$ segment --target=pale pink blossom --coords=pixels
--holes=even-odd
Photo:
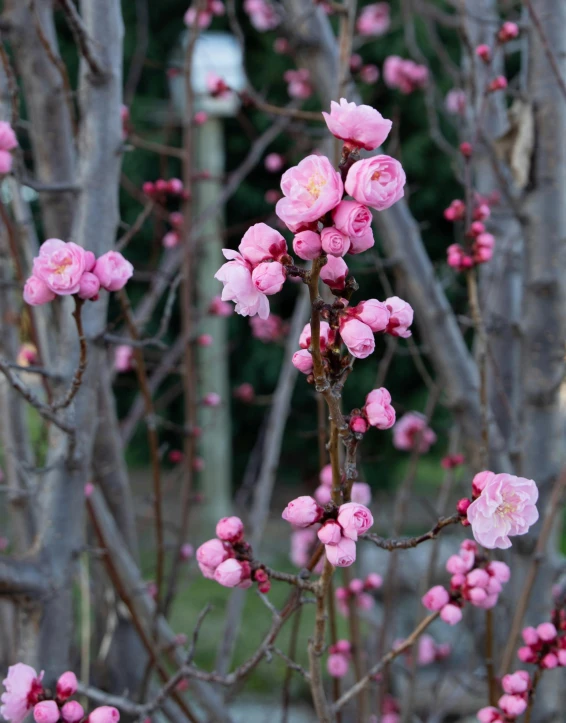
[[[310,78],[310,72],[305,67],[297,70],[287,70],[284,74],[284,79],[288,84],[287,91],[290,97],[300,99],[307,99],[312,95],[313,90]]]
[[[521,696],[505,694],[499,699],[498,703],[499,707],[505,714],[514,718],[523,714],[527,707],[527,701]]]
[[[388,30],[390,26],[390,8],[388,2],[377,2],[366,6],[362,9],[356,23],[356,27],[359,34],[363,36],[379,36],[385,34]]]
[[[411,60],[404,59],[398,56],[389,56],[385,61],[383,68],[383,75],[385,83],[391,88],[397,89],[404,94],[409,94],[419,89],[425,88],[428,83],[429,77],[428,67],[418,64]]]
[[[342,678],[347,674],[349,666],[349,661],[342,653],[334,653],[329,656],[327,662],[327,670],[330,676],[337,678]]]
[[[356,201],[381,211],[390,207],[403,197],[406,178],[405,173],[400,163],[395,159],[385,155],[377,155],[372,157],[355,162],[348,171],[345,186],[347,193],[354,197]]]
[[[449,595],[446,589],[439,585],[429,589],[421,599],[423,606],[429,610],[435,612],[441,610],[449,601]]]
[[[281,186],[284,196],[276,205],[276,213],[283,222],[289,225],[314,222],[318,220],[339,203],[343,194],[343,183],[340,175],[325,156],[311,155],[301,161],[298,165],[287,170],[282,177]]]
[[[114,361],[114,367],[117,372],[126,372],[131,370],[134,353],[134,349],[128,345],[118,345],[115,350]]]
[[[375,84],[379,80],[380,74],[378,67],[374,64],[366,64],[361,68],[360,73],[360,78],[362,82],[371,85]]]
[[[269,316],[269,302],[266,295],[259,291],[253,282],[252,277],[251,265],[238,253],[229,249],[223,249],[223,253],[228,262],[223,265],[214,276],[224,284],[222,295],[222,301],[230,300],[236,302],[235,311],[243,316],[254,316],[258,314],[260,318],[265,319]]]
[[[162,243],[163,247],[168,249],[175,248],[180,242],[180,237],[177,231],[173,230],[168,232],[164,235],[162,239]]]
[[[68,701],[62,706],[61,711],[61,716],[65,723],[78,723],[84,716],[84,710],[81,704],[76,701]]]
[[[340,202],[332,212],[332,218],[337,229],[341,231],[350,238],[363,236],[371,226],[372,217],[371,213],[367,207],[357,201],[345,200]]]
[[[323,250],[327,254],[342,258],[348,251],[350,247],[350,238],[335,227],[326,227],[322,229],[320,236]]]
[[[58,704],[53,700],[46,700],[36,704],[33,710],[33,715],[36,723],[57,723],[60,716]]]
[[[371,490],[370,486],[366,483],[362,482],[353,482],[350,496],[352,502],[367,506],[371,503],[372,496],[371,495]]]
[[[336,137],[344,141],[346,145],[355,148],[363,148],[367,150],[373,150],[381,146],[389,134],[393,123],[385,118],[375,109],[367,105],[358,105],[353,102],[349,103],[342,97],[339,104],[332,100],[330,113],[323,112],[326,123],[331,133]]]
[[[320,349],[324,351],[328,345],[333,343],[336,335],[327,322],[321,320],[320,325]],[[309,323],[304,326],[299,338],[299,346],[303,349],[308,349],[311,344],[311,325]]]
[[[359,535],[364,534],[374,523],[373,517],[369,509],[364,505],[352,502],[343,504],[339,508],[337,521],[342,528],[344,537],[356,541]]]
[[[361,302],[355,307],[351,307],[351,313],[361,321],[370,327],[373,332],[380,332],[386,330],[389,324],[391,313],[386,304],[375,299],[370,299]]]
[[[368,394],[363,408],[370,425],[382,430],[389,429],[395,424],[396,416],[395,411],[391,404],[391,396],[387,389],[381,388],[373,390]]]
[[[243,236],[238,249],[243,258],[254,267],[262,262],[271,260],[278,261],[287,253],[287,244],[285,238],[277,231],[264,223],[257,223],[249,228]]]
[[[389,323],[386,330],[389,334],[403,338],[407,338],[412,335],[408,328],[412,325],[414,314],[411,305],[398,297],[388,297],[384,302],[390,313]]]
[[[325,548],[326,557],[331,564],[336,567],[347,567],[352,565],[356,559],[356,545],[354,541],[344,536],[337,545],[326,545]]]
[[[455,625],[461,621],[462,617],[462,610],[458,606],[451,604],[447,604],[441,609],[440,614],[440,618],[445,622],[450,625]]]
[[[328,520],[318,531],[317,536],[322,543],[326,545],[335,545],[339,543],[342,538],[342,528],[335,520]]]
[[[315,499],[309,496],[301,496],[289,502],[282,514],[282,518],[296,527],[307,527],[319,521],[323,513],[323,509],[318,505]]]
[[[244,527],[242,520],[238,517],[232,516],[230,517],[225,517],[220,519],[216,526],[216,535],[220,540],[231,543],[236,543],[243,539]]]
[[[64,295],[75,294],[79,291],[81,277],[85,269],[85,250],[72,242],[67,242],[57,239],[48,239],[40,247],[39,254],[33,261],[33,275],[43,281],[54,294]]]
[[[32,275],[27,280],[24,286],[23,293],[23,298],[26,303],[32,306],[38,306],[53,301],[56,295],[47,285],[43,280],[36,276]]]
[[[366,324],[355,318],[348,317],[341,320],[340,327],[341,336],[351,355],[357,358],[362,359],[367,357],[373,353],[375,346],[375,341],[372,329]]]
[[[227,587],[236,587],[249,577],[249,565],[241,562],[234,558],[230,558],[222,562],[216,569],[214,575],[214,579],[221,585]]]
[[[319,234],[309,230],[305,230],[296,234],[293,241],[293,248],[298,257],[304,260],[311,260],[320,256],[322,251],[322,242]]]
[[[360,236],[350,236],[351,245],[349,250],[349,254],[355,255],[363,252],[373,247],[375,243],[372,227],[368,227],[366,231]]]
[[[16,135],[9,122],[5,121],[0,121],[0,150],[5,151],[10,151],[14,149],[18,146],[18,143]]]
[[[524,693],[528,690],[530,683],[530,677],[528,671],[517,671],[514,673],[505,675],[501,681],[503,689],[506,693],[511,695]]]
[[[275,172],[280,171],[284,164],[284,159],[282,155],[277,153],[269,153],[265,158],[264,164],[266,169],[271,172]]]
[[[91,272],[85,271],[81,276],[78,296],[82,299],[86,300],[91,299],[95,299],[98,295],[100,288],[100,282],[97,276]]]
[[[208,312],[210,315],[222,317],[230,317],[233,313],[233,307],[221,298],[221,297],[217,296],[212,299],[208,308]]]
[[[107,706],[102,706],[93,710],[90,714],[87,720],[87,723],[118,723],[120,716],[119,711],[115,707]]]
[[[466,110],[467,100],[465,92],[461,89],[453,88],[447,94],[445,98],[445,106],[447,111],[452,114],[459,115],[464,115]]]
[[[348,267],[342,258],[328,255],[326,264],[322,268],[320,274],[320,279],[333,290],[341,290],[345,288],[345,282],[348,271]]]
[[[204,543],[197,548],[196,555],[197,562],[198,562],[210,569],[215,570],[222,562],[231,557],[231,553],[227,546],[219,539],[214,538]]]
[[[292,360],[292,364],[301,372],[305,374],[311,374],[313,370],[313,361],[311,353],[307,350],[299,350],[293,354]]]
[[[121,253],[114,251],[109,251],[98,258],[94,267],[93,272],[98,278],[102,287],[108,291],[118,291],[124,287],[133,274],[133,265],[123,257]]]
[[[58,678],[56,686],[56,691],[57,695],[61,700],[65,700],[71,696],[77,691],[78,683],[75,673],[71,671],[67,671]]]
[[[396,448],[404,451],[408,451],[414,449],[418,445],[419,452],[423,454],[427,452],[432,444],[436,441],[436,435],[432,429],[428,426],[426,418],[421,414],[417,412],[408,412],[399,419],[394,428],[393,433],[393,443]]]
[[[253,337],[265,343],[276,341],[283,337],[287,332],[288,326],[280,316],[271,313],[267,319],[263,319],[258,316],[250,317],[250,325]]]
[[[326,505],[331,501],[332,497],[332,493],[330,488],[324,485],[320,485],[314,490],[313,495],[317,502],[321,505]]]
[[[244,9],[249,16],[250,21],[253,27],[260,32],[264,32],[275,28],[280,24],[281,19],[276,9],[269,0],[244,0]]]
[[[487,483],[479,496],[468,508],[467,515],[475,538],[480,544],[489,549],[498,548],[505,549],[511,546],[510,536],[526,534],[528,530],[538,519],[539,515],[536,505],[538,494],[536,483],[532,480],[504,473],[494,475]]]
[[[322,485],[328,486],[332,486],[333,480],[333,473],[331,464],[326,464],[322,469],[319,474],[319,480]]]
[[[31,666],[22,663],[18,663],[9,667],[7,677],[2,681],[5,691],[1,697],[0,715],[7,721],[14,723],[21,723],[38,700],[38,696],[43,692],[41,681],[43,677],[43,671],[38,675]]]

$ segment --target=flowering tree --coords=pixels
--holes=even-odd
[[[566,666],[566,602],[557,571],[556,521],[566,479],[560,472],[563,423],[559,402],[564,368],[564,128],[566,124],[565,8],[554,0],[525,0],[525,10],[496,0],[439,3],[411,0],[401,2],[405,47],[383,63],[383,80],[390,93],[423,95],[432,140],[450,157],[462,193],[443,211],[456,236],[437,275],[412,214],[398,125],[360,99],[356,83],[373,85],[381,75],[376,65],[362,62],[363,45],[391,31],[390,4],[292,0],[196,1],[186,11],[187,40],[183,67],[169,67],[168,75],[184,77],[186,106],[180,146],[140,138],[122,101],[122,16],[118,0],[5,3],[2,22],[11,48],[1,50],[3,102],[0,126],[0,169],[6,194],[0,202],[1,446],[12,529],[9,552],[0,556],[0,586],[7,672],[0,714],[17,723],[32,712],[37,723],[115,723],[121,717],[232,721],[225,694],[238,688],[259,665],[277,655],[287,669],[280,683],[287,720],[291,674],[308,685],[316,720],[401,721],[422,715],[476,715],[481,723],[529,721],[557,710],[550,670]],[[214,409],[226,403],[214,390],[198,388],[198,352],[216,344],[203,319],[229,317],[234,312],[250,319],[252,335],[266,343],[286,338],[285,357],[261,442],[261,464],[246,525],[227,510],[212,538],[198,546],[195,557],[203,577],[232,589],[221,650],[214,670],[194,662],[209,605],[194,623],[191,643],[170,624],[182,564],[194,555],[189,539],[195,475],[204,466],[199,451],[198,408]],[[222,296],[199,298],[199,257],[206,214],[195,216],[195,147],[207,114],[197,107],[190,74],[199,34],[224,17],[245,48],[244,17],[255,33],[277,32],[273,51],[295,61],[283,76],[291,102],[284,108],[269,102],[250,85],[239,99],[273,120],[223,186],[224,203],[290,123],[302,129],[296,158],[266,200],[275,211],[246,229],[215,275]],[[318,406],[319,487],[276,510],[290,526],[292,571],[274,569],[261,550],[296,371],[302,395],[314,390]],[[453,447],[442,462],[446,475],[430,529],[404,537],[418,462],[438,440],[430,419],[437,403],[445,404],[454,419]],[[143,581],[125,444],[143,419],[151,465],[154,548],[151,584]],[[394,448],[410,456],[408,471],[395,497],[389,538],[377,533],[371,490],[360,467],[364,447],[387,445],[391,428]],[[455,707],[446,697],[419,700],[417,666],[437,664],[459,651],[429,634],[456,625],[471,634],[463,650],[480,676],[459,659],[472,698]],[[122,186],[142,203],[137,219],[120,232],[119,192],[122,155],[140,149],[181,162],[181,176],[148,180],[139,188],[122,176]],[[385,385],[388,367],[406,344],[430,392],[425,412],[402,409]],[[136,271],[127,247],[150,219],[162,233],[163,252],[146,292],[133,303],[127,290]],[[272,619],[254,653],[234,668],[232,658],[244,597],[257,591]],[[183,423],[176,426],[159,416],[155,393],[182,366]],[[164,456],[181,474],[181,499],[174,535],[165,528],[163,476]],[[120,429],[113,386],[114,374],[134,370],[139,394]],[[423,579],[405,595],[401,583],[404,555],[427,546],[432,550]],[[76,95],[60,51],[57,18],[72,35],[80,65]],[[377,268],[385,299],[363,298],[349,266]],[[290,323],[271,312],[269,303],[295,280],[298,290]],[[401,637],[394,638],[396,608],[411,595],[420,601]],[[310,605],[314,610],[304,666],[298,651],[300,615]],[[145,56],[142,30],[126,86],[132,98]],[[355,373],[379,357],[375,388],[361,391]],[[218,99],[237,93],[219,74],[207,77],[208,95]],[[363,546],[390,556],[379,574],[360,559]],[[444,290],[461,279],[465,297],[457,317]],[[179,289],[180,337],[164,346]],[[183,448],[163,448],[161,434],[168,425],[175,427]],[[274,151],[265,156],[265,169],[278,175],[288,163]],[[439,39],[438,30],[458,35],[458,62]],[[254,386],[246,381],[234,393],[243,404],[257,401]],[[291,589],[281,609],[270,600],[275,585]],[[383,596],[381,624],[365,616]],[[464,468],[459,501],[451,489],[458,468]],[[39,193],[39,209],[30,208],[23,188]],[[401,297],[392,289],[385,262],[391,263]],[[78,580],[82,607],[76,615],[73,591]],[[412,336],[415,323],[431,367]],[[147,27],[147,4],[140,2],[138,20]],[[288,653],[277,641],[292,627]],[[317,93],[320,112],[302,108]],[[338,615],[346,619],[347,636],[339,637]],[[403,696],[399,660],[410,682]],[[354,579],[349,570],[357,563],[364,572]],[[75,632],[80,631],[80,656],[75,656]],[[159,315],[156,335],[145,327]],[[152,347],[163,354],[151,368]],[[91,601],[99,614],[92,631]],[[345,406],[350,388],[357,407]],[[461,529],[459,546],[448,533]]]

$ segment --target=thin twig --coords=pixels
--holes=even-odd
[[[87,367],[87,343],[83,328],[82,317],[82,309],[85,302],[75,295],[75,308],[73,312],[73,316],[75,320],[78,336],[80,348],[79,362],[74,374],[71,384],[66,394],[61,400],[53,402],[52,406],[53,410],[65,409],[70,405],[82,385],[83,377]]]
[[[85,59],[94,77],[100,81],[106,77],[106,73],[92,52],[90,45],[93,41],[88,37],[88,33],[78,12],[72,0],[58,0],[61,6],[70,29],[74,37],[76,43],[82,55]]]
[[[389,539],[381,537],[373,533],[366,533],[360,537],[372,542],[380,548],[389,551],[404,549],[411,549],[426,541],[435,539],[443,528],[453,524],[457,524],[462,519],[458,513],[446,518],[441,517],[433,528],[424,534],[415,537],[394,539]]]

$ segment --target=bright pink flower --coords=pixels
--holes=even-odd
[[[355,482],[352,486],[351,493],[351,502],[366,506],[371,503],[371,490],[370,486],[366,483],[359,482]]]
[[[465,114],[467,103],[466,93],[462,89],[453,88],[447,94],[445,100],[445,106],[447,111],[452,114],[462,115]]]
[[[371,512],[366,506],[352,502],[343,504],[339,507],[337,520],[343,531],[343,536],[355,541],[358,539],[358,535],[362,535],[372,526],[374,521]]]
[[[349,103],[342,97],[339,104],[331,100],[331,113],[322,112],[331,134],[344,141],[346,145],[355,148],[363,148],[367,150],[373,150],[381,146],[389,134],[393,123],[385,118],[375,109],[366,105],[358,105],[354,102]]]
[[[307,350],[301,350],[296,352],[295,352],[292,358],[292,364],[301,372],[305,374],[310,374],[313,370],[313,361],[311,353]]]
[[[329,656],[327,662],[327,668],[329,675],[335,678],[342,678],[347,674],[349,666],[348,659],[340,653],[335,653],[330,655]]]
[[[498,33],[498,40],[502,43],[510,42],[509,41],[518,37],[520,32],[519,27],[516,23],[507,21],[508,22],[504,22],[501,28]]]
[[[255,267],[262,262],[272,260],[279,261],[281,257],[287,253],[287,244],[283,236],[277,231],[264,223],[257,223],[249,228],[243,236],[238,249],[243,258]]]
[[[390,26],[390,8],[388,3],[384,2],[378,2],[366,6],[362,9],[357,20],[356,26],[358,33],[362,36],[379,36],[385,34],[388,30]]]
[[[222,317],[230,317],[233,313],[233,307],[225,301],[223,301],[221,297],[217,296],[212,299],[207,312],[211,315]]]
[[[301,496],[289,502],[282,514],[282,518],[294,526],[303,528],[311,525],[320,520],[323,513],[322,509],[312,497],[308,496]]]
[[[85,271],[81,276],[78,296],[82,299],[93,299],[98,296],[100,288],[100,282],[97,276],[91,272]]]
[[[236,587],[249,577],[248,565],[239,561],[234,558],[230,558],[221,563],[216,569],[214,575],[214,579],[221,585],[227,587]]]
[[[524,693],[528,690],[530,682],[530,677],[528,671],[517,671],[514,673],[505,675],[502,679],[502,685],[504,692],[511,695]]]
[[[286,225],[308,223],[318,220],[339,203],[343,194],[343,183],[340,175],[325,156],[310,155],[301,161],[298,165],[287,170],[283,175],[281,183],[281,188],[285,197],[278,201],[276,208],[276,213]]]
[[[321,268],[320,277],[323,282],[333,290],[341,290],[345,288],[345,280],[348,273],[348,267],[341,257],[328,256],[326,264]]]
[[[380,73],[378,67],[373,64],[366,64],[361,68],[360,73],[360,78],[362,82],[368,84],[372,85],[376,83],[380,77]]]
[[[551,623],[547,622],[541,624],[537,626],[536,631],[538,636],[540,640],[547,642],[554,640],[557,636],[557,632],[556,627]]]
[[[2,705],[0,709],[0,714],[4,719],[13,723],[21,723],[27,715],[32,706],[36,705],[38,697],[43,691],[41,683],[43,672],[38,675],[32,667],[22,663],[18,663],[9,667],[7,676],[3,681],[5,691],[1,697]]]
[[[338,257],[343,257],[348,251],[350,247],[350,238],[334,227],[326,227],[322,229],[320,236],[323,251],[328,254]]]
[[[77,690],[78,685],[75,673],[71,671],[67,671],[61,675],[57,681],[56,688],[56,694],[61,700],[65,700],[74,694]]]
[[[324,321],[320,321],[320,349],[324,351],[328,345],[334,343],[335,334],[333,330],[331,330],[329,324]],[[303,329],[299,338],[299,344],[302,349],[308,349],[311,344],[311,327],[309,322]]]
[[[53,301],[56,295],[47,285],[43,280],[36,276],[32,275],[27,280],[24,286],[23,294],[23,298],[26,303],[32,306],[38,306]]]
[[[335,545],[326,545],[325,548],[326,557],[331,564],[336,567],[346,567],[350,566],[355,562],[356,556],[356,545],[354,541],[344,536],[339,543]]]
[[[261,319],[267,319],[269,315],[269,302],[266,295],[260,292],[252,281],[252,274],[250,264],[238,253],[229,249],[223,249],[223,254],[229,261],[223,265],[214,276],[224,284],[222,295],[222,301],[230,300],[236,303],[235,311],[243,316],[254,316],[258,314]]]
[[[348,237],[361,237],[371,228],[372,216],[367,206],[356,201],[346,200],[340,202],[332,212],[332,216],[335,226]]]
[[[346,191],[359,202],[381,211],[390,207],[403,197],[406,178],[404,170],[398,161],[386,155],[379,155],[361,160],[354,163],[348,172],[345,184]]]
[[[78,723],[84,716],[84,710],[81,704],[76,701],[68,701],[62,706],[61,711],[61,716],[65,723]]]
[[[504,584],[508,582],[511,576],[511,572],[509,566],[505,563],[498,561],[491,561],[488,566],[488,572],[494,576],[499,582]]]
[[[370,300],[360,302],[357,306],[352,308],[351,311],[358,319],[369,326],[373,332],[378,332],[383,331],[388,327],[390,319],[390,312],[386,304],[375,299],[368,299]]]
[[[379,388],[372,391],[367,395],[364,410],[370,425],[383,430],[391,428],[394,424],[396,418],[395,411],[391,405],[391,396],[387,389],[383,388]]]
[[[322,469],[319,474],[319,480],[322,485],[328,486],[332,486],[333,480],[332,464],[326,464]]]
[[[389,334],[403,338],[407,338],[412,335],[409,329],[413,321],[414,312],[412,306],[397,296],[387,298],[384,302],[390,313],[390,319],[386,330]]]
[[[85,251],[79,246],[71,242],[66,243],[58,239],[49,239],[41,245],[38,256],[33,260],[33,275],[42,280],[54,294],[64,295],[75,294],[79,291],[81,277],[85,269]]]
[[[445,622],[450,625],[454,625],[461,621],[462,617],[462,613],[461,609],[455,605],[451,604],[447,604],[441,609],[440,614],[440,618]]]
[[[469,508],[467,514],[475,538],[480,544],[489,549],[498,548],[505,549],[511,546],[510,536],[526,534],[530,526],[537,521],[539,516],[536,504],[538,497],[538,491],[535,481],[503,473],[495,475],[488,481],[480,495]]]
[[[340,333],[344,342],[347,347],[350,354],[355,357],[360,359],[364,359],[373,353],[375,346],[375,341],[372,329],[366,324],[355,318],[348,317],[341,320],[340,327]]]
[[[264,294],[271,295],[280,292],[286,279],[286,274],[285,267],[280,263],[275,261],[273,262],[264,262],[259,264],[252,272],[252,280],[256,288]]]
[[[87,720],[87,723],[118,723],[120,716],[119,712],[116,708],[109,706],[103,706],[95,709],[91,712]]]
[[[512,717],[516,717],[523,714],[527,707],[527,701],[523,698],[519,696],[505,694],[499,699],[498,704],[501,710],[507,715]]]
[[[287,90],[290,97],[294,98],[303,99],[309,98],[312,95],[313,91],[312,85],[310,79],[310,71],[304,67],[297,70],[287,70],[284,74],[284,79],[288,84]]]
[[[500,712],[497,708],[491,706],[485,707],[479,710],[477,714],[477,720],[481,723],[501,723],[501,719]]]
[[[10,151],[17,147],[18,143],[16,135],[9,122],[5,121],[0,121],[0,150],[5,151]]]
[[[393,443],[396,448],[400,450],[407,451],[411,450],[418,444],[419,452],[425,454],[436,440],[436,434],[429,428],[425,417],[421,414],[417,412],[408,412],[400,418],[394,428],[393,437]]]
[[[331,501],[332,497],[331,489],[328,486],[320,485],[314,490],[313,495],[317,502],[321,505],[325,505]]]
[[[53,700],[46,700],[36,704],[33,711],[33,715],[36,723],[57,723],[60,716],[58,704]]]
[[[429,610],[435,612],[441,610],[449,601],[449,595],[446,589],[439,585],[431,588],[421,599],[423,606]]]
[[[226,542],[233,543],[239,542],[243,538],[244,530],[244,526],[242,520],[235,516],[230,517],[225,517],[220,519],[216,526],[216,534],[219,539]]]
[[[280,24],[281,19],[275,7],[267,0],[244,0],[244,10],[248,13],[250,21],[254,28],[260,32],[264,32],[275,28]]]
[[[284,164],[284,159],[282,155],[277,153],[271,153],[266,156],[264,163],[266,169],[271,172],[275,172],[280,171]]]
[[[333,520],[328,520],[318,531],[317,536],[322,543],[326,545],[335,545],[339,543],[342,538],[342,530],[340,524],[339,524]],[[328,489],[327,487],[322,489]]]
[[[322,245],[321,238],[319,234],[309,230],[305,230],[296,234],[293,241],[293,248],[296,254],[302,259],[307,260],[311,260],[320,256],[322,251]]]
[[[197,548],[196,555],[197,562],[198,562],[205,566],[214,570],[223,562],[231,556],[231,552],[221,540],[214,538],[204,543]]]
[[[367,420],[363,416],[357,415],[352,415],[350,419],[349,426],[351,430],[355,433],[359,434],[363,434],[367,432],[370,426]]]
[[[97,259],[93,272],[99,279],[102,287],[108,291],[118,291],[124,287],[133,274],[133,265],[123,257],[121,253],[114,251],[109,251]]]
[[[355,255],[363,252],[373,247],[375,243],[372,227],[368,227],[368,229],[359,237],[354,236],[350,237],[351,247],[350,245],[349,254]]]

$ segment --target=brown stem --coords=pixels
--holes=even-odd
[[[324,651],[326,622],[325,599],[334,569],[327,559],[325,560],[323,572],[319,582],[319,589],[317,595],[315,625],[313,637],[309,641],[308,647],[309,665],[313,703],[320,723],[332,723],[323,684],[321,658]]]
[[[488,682],[488,693],[490,706],[496,706],[498,697],[497,692],[497,687],[495,671],[494,652],[493,610],[486,610],[486,630],[485,653],[485,660]]]
[[[527,708],[525,712],[525,719],[524,723],[530,723],[532,711],[535,699],[535,692],[542,675],[542,669],[538,668],[534,674],[532,684],[528,694],[528,704]]]
[[[381,537],[373,533],[367,533],[362,536],[362,539],[366,539],[372,542],[382,549],[389,551],[404,549],[411,549],[426,541],[435,539],[443,528],[461,522],[461,516],[457,513],[447,518],[441,517],[431,530],[421,535],[415,537],[394,539],[389,539]]]
[[[487,469],[489,465],[489,409],[487,375],[487,335],[481,311],[478,292],[477,275],[475,269],[470,269],[467,273],[468,298],[478,342],[477,349],[477,363],[480,375],[480,400],[482,431],[482,443],[480,452],[482,469]]]
[[[338,637],[335,600],[335,592],[333,582],[331,579],[328,589],[327,598],[330,636],[331,644],[336,644]],[[332,681],[332,690],[333,702],[336,702],[340,696],[340,678],[334,677]],[[338,723],[341,721],[341,717],[339,713],[336,717]]]
[[[350,641],[352,646],[353,662],[356,682],[358,682],[364,678],[364,654],[360,629],[360,623],[356,601],[354,596],[349,596],[347,601],[349,613],[348,618]],[[369,702],[366,688],[360,690],[358,698],[358,719],[364,721],[368,719],[369,712],[368,708]],[[352,578],[349,568],[343,568],[343,585],[347,589]]]
[[[70,386],[64,398],[52,404],[53,411],[66,408],[70,405],[80,388],[87,365],[87,344],[83,329],[82,318],[82,309],[85,302],[75,294],[75,308],[73,315],[76,325],[80,347],[80,352],[79,363],[75,372]]]

